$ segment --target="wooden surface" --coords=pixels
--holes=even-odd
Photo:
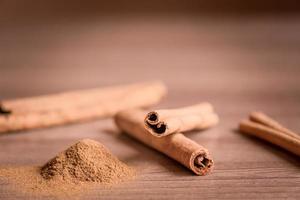
[[[58,19],[41,19],[27,20],[11,18],[10,22],[2,22],[0,34],[0,94],[2,99],[52,93],[72,89],[79,89],[157,79],[162,80],[169,86],[169,95],[158,107],[162,108],[187,105],[203,101],[209,101],[214,105],[221,121],[217,127],[206,131],[189,133],[188,136],[209,149],[215,161],[215,169],[211,174],[203,177],[193,175],[191,172],[167,157],[118,132],[111,119],[97,121],[86,123],[0,136],[0,165],[40,165],[79,139],[86,138],[94,139],[104,144],[120,159],[136,168],[139,174],[137,180],[117,186],[110,190],[104,190],[99,187],[98,191],[88,193],[84,199],[300,199],[300,162],[299,158],[281,149],[260,140],[239,134],[236,130],[238,122],[254,110],[262,110],[295,131],[300,133],[300,16],[292,16],[231,17],[171,16],[141,16]],[[31,197],[10,193],[6,182],[0,181],[0,199],[31,199]]]

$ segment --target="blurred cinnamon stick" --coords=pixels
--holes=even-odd
[[[278,122],[272,119],[272,118],[261,112],[252,112],[251,114],[250,112],[249,118],[251,121],[259,123],[281,132],[283,132],[293,137],[300,139],[300,135],[299,135],[288,129]]]
[[[198,175],[205,175],[211,171],[213,167],[213,161],[209,154],[208,150],[203,147],[195,142],[184,136],[183,134],[179,133],[172,134],[161,138],[156,137],[148,133],[144,126],[144,118],[146,111],[134,109],[135,110],[120,111],[115,117],[115,121],[119,129],[146,145],[155,149],[174,159],[182,164]]]
[[[251,120],[243,120],[239,125],[239,129],[242,133],[249,134],[279,146],[299,156],[300,156],[300,140],[298,135],[284,127],[280,124],[274,120],[263,113],[259,112],[254,112],[250,114],[249,119]]]
[[[25,130],[52,126],[85,121],[99,118],[110,117],[119,111],[125,109],[151,106],[159,102],[166,93],[166,86],[160,82],[150,82],[148,83],[142,83],[119,86],[115,86],[85,90],[74,91],[42,96],[3,101],[2,104],[0,116],[0,133],[7,132]]]
[[[212,104],[207,103],[201,103],[186,107],[174,109],[167,109],[152,111],[147,114],[144,121],[145,126],[148,131],[153,135],[157,137],[161,137],[178,132],[183,132],[193,130],[201,130],[209,128],[217,124],[219,120],[218,116],[214,113]]]

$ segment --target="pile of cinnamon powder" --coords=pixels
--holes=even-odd
[[[114,156],[101,144],[93,140],[85,139],[78,142],[56,156],[42,167],[21,167],[15,168],[9,167],[0,169],[0,177],[6,178],[18,187],[14,187],[23,191],[22,192],[37,195],[65,195],[79,193],[92,186],[103,185],[111,185],[131,178],[135,175],[134,170],[119,160]]]

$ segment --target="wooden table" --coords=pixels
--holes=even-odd
[[[125,162],[137,168],[139,175],[135,181],[117,186],[111,190],[99,189],[100,194],[88,193],[85,199],[300,199],[300,162],[299,158],[275,146],[254,138],[241,135],[236,130],[239,121],[247,116],[250,111],[261,110],[267,113],[293,130],[300,132],[300,16],[223,17],[189,16],[140,16],[114,17],[106,16],[79,18],[15,20],[18,22],[0,24],[0,89],[1,99],[38,95],[73,89],[79,89],[157,79],[162,80],[169,86],[169,95],[158,107],[170,107],[187,105],[201,101],[209,101],[214,105],[221,118],[220,124],[216,128],[186,135],[209,149],[215,161],[215,170],[210,175],[202,177],[196,176],[176,162],[161,154],[118,132],[111,119],[102,120],[86,123],[0,136],[0,165],[40,165],[76,141],[85,138],[94,139],[104,144],[118,157]],[[0,199],[29,199],[30,197],[7,192],[8,184],[2,181],[0,189]]]

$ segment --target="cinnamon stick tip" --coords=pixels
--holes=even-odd
[[[205,175],[209,173],[210,173],[213,168],[214,163],[210,156],[207,152],[203,153],[202,151],[195,154],[195,155],[191,157],[191,168],[194,173],[198,175]]]
[[[160,122],[156,124],[153,125],[148,123],[147,121],[145,124],[146,129],[153,135],[157,137],[161,137],[164,136],[168,128],[167,124],[163,123],[165,122]]]
[[[145,124],[146,123],[153,125],[157,124],[159,120],[159,116],[157,112],[156,111],[153,111],[149,112],[146,116],[144,122],[145,120]]]
[[[212,113],[214,111],[214,109],[213,105],[209,102],[205,102],[207,101],[200,103],[200,105],[204,106],[204,105],[209,108]]]
[[[259,111],[253,111],[251,112],[250,112],[249,116],[250,120],[251,118],[256,116],[265,115],[263,112]]]
[[[145,128],[153,135],[157,137],[162,137],[168,128],[167,124],[163,122],[159,122],[159,114],[155,111],[150,111],[146,116],[144,120]]]
[[[242,128],[250,123],[248,122],[252,122],[251,121],[247,119],[244,119],[240,121],[238,125],[238,130],[241,131],[244,129]]]
[[[6,116],[11,114],[12,112],[12,111],[5,108],[1,102],[0,103],[0,115],[5,115]]]
[[[215,113],[212,114],[213,118],[213,123],[214,121],[213,125],[215,125],[219,123],[220,121],[220,117]]]
[[[164,95],[162,96],[166,96],[168,90],[166,85],[163,81],[159,80],[154,80],[150,82],[147,83],[149,84],[157,86],[155,87],[159,89],[158,91],[159,91]]]

